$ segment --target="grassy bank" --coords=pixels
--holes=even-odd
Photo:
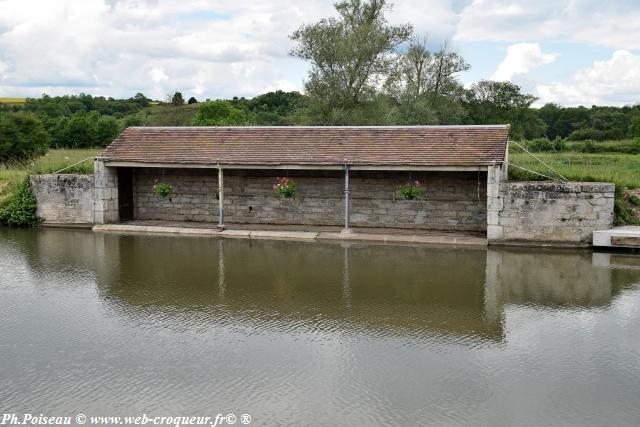
[[[640,224],[640,208],[638,202],[640,195],[640,155],[611,153],[601,153],[597,154],[566,152],[558,153],[533,153],[539,158],[550,166],[567,179],[571,181],[612,182],[616,184],[616,224]],[[559,176],[530,155],[512,147],[509,154],[509,163],[555,178]],[[509,171],[509,178],[515,180],[545,180],[541,176],[510,166]]]
[[[564,152],[560,153],[533,153],[552,167],[570,181],[594,181],[613,182],[619,185],[633,188],[640,187],[640,155],[612,154],[591,154],[583,153]],[[554,177],[554,173],[527,153],[511,150],[509,156],[509,162],[546,175]],[[511,179],[530,180],[537,180],[544,179],[533,174],[511,167],[510,172]]]
[[[87,158],[96,156],[102,149],[52,149],[45,155],[28,163],[0,165],[0,205],[12,193],[12,189],[16,188],[27,177],[32,174],[47,173],[52,173]],[[93,162],[89,160],[66,171],[66,173],[93,173]]]

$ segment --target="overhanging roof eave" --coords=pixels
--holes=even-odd
[[[98,159],[104,161],[106,166],[111,167],[167,168],[200,169],[216,169],[221,166],[224,169],[264,169],[319,170],[340,170],[344,169],[344,163],[328,164],[292,163],[266,164],[246,164],[218,162],[210,163],[201,163],[151,162]],[[418,171],[422,170],[427,171],[484,171],[494,164],[499,166],[502,162],[497,162],[489,164],[466,164],[434,165],[398,164],[375,164],[353,163],[347,162],[350,170],[370,170],[401,171],[405,170]]]

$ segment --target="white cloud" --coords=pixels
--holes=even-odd
[[[44,92],[58,94],[85,92],[113,96],[133,96],[137,91],[161,100],[172,90],[181,90],[185,96],[197,95],[201,98],[251,96],[276,88],[301,90],[308,64],[287,57],[292,44],[287,35],[303,24],[336,14],[331,0],[180,0],[0,0],[0,92],[7,96],[37,96]],[[522,41],[565,40],[609,46],[624,50],[640,48],[640,9],[634,0],[611,0],[604,9],[597,0],[541,0],[534,2],[511,0],[473,0],[459,13],[455,12],[460,0],[397,0],[388,18],[392,24],[413,22],[417,32],[436,45],[455,34],[454,43],[475,40],[509,41],[512,45],[503,61],[495,71],[493,78],[518,80],[535,67],[552,62],[555,54],[542,52],[538,44]],[[576,81],[539,85],[551,98],[563,91],[570,92],[580,83]]]
[[[608,0],[605,7],[601,0],[538,0],[534,2],[517,2],[513,0],[473,0],[461,13],[455,39],[468,41],[483,40],[516,42],[526,40],[540,40],[551,39],[581,42],[618,49],[640,49],[640,9],[636,0]]]
[[[307,65],[288,58],[292,43],[287,36],[302,24],[314,22],[323,17],[336,15],[332,1],[324,0],[233,0],[84,0],[0,0],[0,65],[0,92],[20,96],[37,96],[44,92],[55,94],[84,92],[115,96],[130,96],[139,91],[155,98],[164,99],[167,93],[179,88],[185,95],[196,94],[202,97],[252,96],[272,88],[301,89]],[[452,33],[457,19],[450,6],[450,1],[428,0],[419,2],[399,2],[389,16],[390,22],[419,22],[418,30],[440,38]]]
[[[301,7],[293,0],[259,3],[243,0],[233,2],[194,0],[121,1],[83,0],[0,0],[0,63],[4,64],[0,78],[0,91],[19,95],[36,96],[44,92],[55,94],[83,91],[96,94],[130,96],[139,91],[153,97],[163,99],[166,93],[176,89],[209,97],[252,96],[279,82],[290,81],[290,71],[280,65],[292,45],[286,36],[304,19],[313,19],[313,14],[326,15],[333,6],[320,0],[313,0]],[[289,84],[284,86],[301,90],[301,85]]]
[[[392,12],[389,17],[389,21],[394,24],[399,24],[412,23],[417,34],[423,37],[427,37],[437,45],[452,37],[455,32],[458,20],[458,15],[454,12],[451,0],[429,1],[404,1],[394,1]]]
[[[503,61],[499,64],[491,79],[501,81],[511,81],[515,75],[524,75],[534,68],[553,62],[558,56],[558,54],[552,53],[543,53],[538,43],[517,43],[508,47],[506,56]]]
[[[640,56],[625,50],[618,50],[613,53],[611,59],[604,61],[596,61],[590,67],[578,71],[574,76],[572,82],[568,83],[554,82],[550,84],[538,84],[536,88],[537,95],[540,99],[539,104],[550,102],[558,103],[564,105],[615,105],[619,106],[640,103]]]
[[[162,82],[168,80],[169,78],[165,72],[160,68],[158,67],[153,67],[149,73],[149,74],[153,82],[157,84]]]

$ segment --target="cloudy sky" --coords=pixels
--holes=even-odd
[[[335,14],[332,0],[0,0],[0,96],[38,96],[43,93],[55,95],[81,92],[116,97],[128,97],[140,92],[157,99],[164,99],[167,93],[177,90],[199,99],[254,95],[275,89],[301,90],[308,65],[287,55],[292,45],[287,35],[302,24]],[[396,0],[388,19],[394,23],[412,22],[419,34],[427,35],[434,48],[445,40],[465,57],[472,68],[460,78],[467,85],[480,79],[511,80],[542,100],[567,105],[620,105],[640,103],[640,2],[635,0],[551,0]]]

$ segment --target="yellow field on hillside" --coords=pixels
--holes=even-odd
[[[0,104],[22,104],[26,102],[27,98],[15,97],[0,97]]]

